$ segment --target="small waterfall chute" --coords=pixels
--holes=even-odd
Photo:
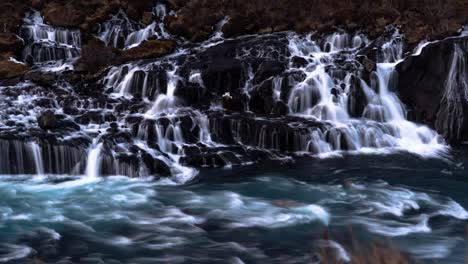
[[[95,179],[99,177],[100,176],[101,164],[101,155],[103,144],[104,143],[98,143],[94,142],[91,146],[88,153],[86,169],[86,177],[90,179]]]
[[[37,176],[38,175],[44,175],[44,164],[42,156],[42,152],[40,146],[35,142],[30,142],[30,147],[34,158],[34,162]]]

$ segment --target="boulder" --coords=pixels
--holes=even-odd
[[[41,113],[37,120],[38,122],[39,127],[43,129],[44,130],[49,130],[56,129],[58,124],[58,121],[56,116],[54,112],[50,110],[48,110]]]
[[[74,4],[70,1],[66,2],[50,2],[43,8],[42,12],[45,22],[49,24],[54,26],[67,27],[79,27],[85,20],[88,13],[83,8],[79,8]]]
[[[118,55],[119,51],[111,47],[106,46],[103,42],[96,38],[92,38],[82,47],[81,56],[75,66],[75,71],[82,72],[95,73],[104,68],[110,66],[113,61]]]
[[[292,67],[298,68],[307,66],[309,64],[307,60],[306,59],[302,57],[294,56],[291,60]]]
[[[114,61],[115,63],[122,64],[130,61],[146,59],[156,58],[172,53],[174,50],[176,45],[174,41],[168,40],[148,40],[143,42],[138,46],[134,48],[123,51],[121,55],[117,57]]]
[[[30,68],[24,64],[17,63],[9,60],[0,60],[0,80],[3,79],[8,79],[18,77],[24,75]]]
[[[42,9],[42,12],[45,22],[53,26],[82,28],[81,29],[86,30],[90,29],[96,24],[104,21],[113,13],[117,12],[123,3],[117,0],[87,0],[81,1],[65,0],[63,1],[45,1],[46,3]]]
[[[147,25],[151,24],[154,20],[153,14],[154,13],[150,12],[147,11],[143,13],[142,18],[142,23],[146,25]]]
[[[57,77],[56,73],[52,72],[32,71],[26,74],[24,78],[33,82],[41,86],[48,87],[53,86],[56,81]]]
[[[229,37],[239,36],[245,34],[252,33],[255,26],[253,23],[256,22],[247,16],[240,14],[229,18],[228,22],[223,26],[222,31],[224,35],[224,36]]]
[[[167,164],[161,160],[157,159],[153,157],[149,154],[148,153],[144,153],[143,155],[142,153],[142,159],[144,163],[148,169],[150,173],[150,174],[154,175],[165,176],[170,176],[171,174],[171,170]]]
[[[214,26],[224,17],[223,12],[226,0],[222,0],[218,1],[211,1],[207,2],[197,1],[186,1],[181,8],[176,16],[169,17],[167,21],[167,26],[170,32],[177,35],[192,41],[201,41],[207,39],[214,31]],[[171,4],[175,6],[182,6],[179,4]]]
[[[360,79],[353,75],[351,78],[350,83],[349,93],[348,100],[348,111],[352,117],[356,117],[357,118],[362,117],[363,112],[368,103],[367,99],[361,84]]]

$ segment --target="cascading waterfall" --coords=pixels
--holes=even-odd
[[[96,144],[95,141],[91,146],[89,151],[88,153],[86,171],[86,177],[89,178],[93,179],[98,178],[100,174],[101,164],[101,159],[102,143],[100,143]]]
[[[131,22],[125,13],[121,10],[116,14],[112,18],[101,25],[98,36],[107,46],[120,47],[124,45],[127,35],[131,32],[137,30],[135,25]]]
[[[157,19],[158,21],[153,22],[149,25],[141,29],[131,33],[128,35],[125,41],[125,49],[129,49],[138,46],[142,42],[153,37],[157,39],[170,39],[170,35],[166,30],[163,22],[167,14],[166,6],[163,4],[158,4],[153,10],[153,14]]]
[[[24,39],[26,46],[23,51],[23,60],[31,64],[41,64],[46,63],[57,64],[57,61],[66,61],[77,57],[80,55],[81,43],[81,34],[79,30],[60,28],[56,28],[45,24],[39,12],[37,11],[30,11],[23,20],[24,23],[20,30],[20,36]]]
[[[342,32],[323,37],[322,41],[314,41],[311,36],[301,36],[289,33],[290,68],[285,72],[300,72],[305,76],[304,80],[296,82],[287,96],[282,95],[284,83],[291,83],[291,78],[283,75],[273,77],[271,82],[274,100],[278,101],[286,98],[292,117],[299,117],[319,121],[322,125],[318,127],[304,127],[293,125],[282,127],[273,127],[275,121],[252,125],[248,120],[234,119],[228,122],[212,118],[185,106],[184,100],[176,96],[176,90],[189,83],[206,90],[200,69],[194,68],[185,76],[180,75],[182,70],[177,62],[178,56],[186,56],[183,52],[168,58],[147,63],[136,63],[113,67],[101,82],[111,90],[114,97],[135,100],[140,95],[149,108],[141,114],[148,121],[153,119],[151,126],[139,124],[138,133],[139,146],[151,152],[152,147],[146,146],[146,142],[154,140],[158,147],[154,155],[172,165],[176,170],[183,171],[183,167],[176,168],[185,158],[185,148],[197,142],[215,149],[231,141],[246,148],[254,147],[263,150],[271,151],[271,157],[281,158],[280,152],[285,151],[298,154],[316,154],[325,156],[340,151],[369,152],[387,152],[393,149],[405,150],[423,155],[431,155],[446,148],[436,133],[426,127],[414,124],[406,120],[404,107],[392,91],[394,67],[401,60],[403,47],[397,32],[389,42],[383,44],[378,54],[379,60],[375,72],[371,74],[371,86],[362,77],[356,57],[357,52],[369,43],[366,37],[359,33],[352,35]],[[255,81],[257,77],[253,65],[245,63],[245,82],[240,89],[250,100],[252,92],[258,87]],[[186,115],[191,116],[191,124],[200,132],[195,142],[188,139],[181,118]],[[241,60],[248,56],[264,56],[272,59],[276,51],[271,50],[255,55],[252,50],[242,50],[235,55]],[[223,129],[227,124],[231,129],[232,139],[222,140],[224,144],[216,143],[220,138],[224,138]],[[299,66],[291,62],[299,56],[308,63]],[[200,52],[213,46],[204,44]],[[286,133],[292,135],[284,140],[280,137]],[[340,60],[350,64],[346,67],[340,65]],[[229,166],[231,160],[222,161]],[[243,106],[249,112],[249,104]],[[353,109],[361,107],[360,111]]]
[[[166,93],[158,95],[151,109],[146,113],[149,115],[156,115],[164,112],[169,114],[177,105],[177,99],[174,94],[176,89],[179,77],[176,73],[177,71],[177,66],[174,65],[172,70],[167,71],[167,84]]]
[[[446,148],[437,134],[428,128],[407,121],[404,107],[394,92],[394,68],[402,59],[403,44],[397,32],[391,39],[378,47],[376,70],[367,78],[357,57],[359,52],[372,43],[361,33],[349,34],[342,31],[323,36],[287,33],[224,39],[221,28],[230,19],[226,17],[218,23],[213,37],[199,45],[187,46],[170,55],[158,59],[133,62],[109,68],[99,83],[105,90],[101,98],[75,93],[72,85],[60,80],[56,85],[80,100],[71,105],[66,101],[58,101],[46,90],[32,91],[36,96],[22,95],[15,99],[21,104],[22,114],[13,120],[13,124],[26,115],[32,124],[37,124],[39,113],[52,108],[64,124],[75,123],[68,130],[57,132],[51,141],[36,143],[41,134],[4,146],[15,151],[7,159],[16,161],[13,169],[2,163],[2,172],[28,174],[85,174],[89,179],[110,175],[125,175],[133,177],[152,175],[172,175],[176,181],[183,182],[193,177],[197,171],[189,167],[242,165],[257,161],[260,152],[264,158],[285,160],[295,155],[311,155],[326,156],[348,151],[354,153],[404,150],[423,155],[430,155]],[[122,11],[102,25],[99,36],[108,45],[125,49],[133,47],[145,39],[171,37],[165,33],[162,21],[167,14],[165,5],[158,5],[152,10],[157,21],[147,27],[131,21]],[[78,57],[81,43],[79,31],[54,28],[44,24],[38,12],[31,12],[27,17],[21,31],[28,43],[47,43],[79,52],[71,56],[60,56],[62,60]],[[283,115],[264,117],[272,112],[259,113],[255,101],[271,95],[272,105],[284,105]],[[207,69],[211,65],[204,65],[204,59],[224,60],[225,53],[229,55],[228,69]],[[223,111],[220,105],[231,99],[240,101],[234,111]],[[451,78],[460,79],[463,63],[455,59]],[[23,93],[28,93],[26,89],[35,89],[32,84],[23,84],[13,88]],[[42,102],[32,110],[24,98],[31,102]],[[10,96],[10,88],[2,87],[0,91]],[[74,108],[66,111],[59,106]],[[224,51],[225,45],[233,50]],[[91,142],[90,138],[100,138]],[[261,90],[260,96],[254,94]]]
[[[0,139],[0,146],[3,158],[0,162],[0,174],[24,174],[35,175],[58,174],[64,174],[77,175],[83,172],[81,165],[87,160],[82,161],[82,157],[84,153],[80,147],[69,146],[65,145],[53,145],[49,143],[39,144],[33,141],[27,142],[19,140],[10,140]]]
[[[406,120],[404,108],[396,95],[392,92],[392,78],[395,66],[402,60],[402,46],[396,33],[391,41],[382,46],[378,57],[382,61],[377,63],[377,69],[374,75],[377,80],[374,87],[370,87],[360,76],[337,67],[336,60],[355,61],[356,51],[368,41],[359,35],[353,36],[334,34],[324,38],[325,42],[321,45],[309,37],[302,38],[292,34],[289,46],[292,57],[301,57],[310,62],[305,66],[293,69],[300,71],[305,74],[306,78],[295,85],[289,96],[288,103],[291,112],[295,115],[303,116],[332,124],[332,127],[323,133],[314,132],[310,143],[315,151],[344,150],[359,150],[364,151],[389,147],[395,147],[420,154],[438,152],[445,148],[443,142],[435,132],[424,126],[419,126]],[[349,112],[350,102],[354,104],[355,95],[350,95],[351,90],[361,89],[364,98],[367,102],[362,113]],[[358,77],[358,82],[351,81]],[[328,141],[329,147],[324,146]]]
[[[98,36],[105,44],[116,48],[129,49],[138,46],[142,42],[151,38],[162,39],[171,39],[170,35],[166,30],[164,24],[164,20],[167,15],[166,5],[162,4],[158,4],[153,9],[153,15],[157,20],[146,26],[140,23],[133,21],[121,10],[109,20],[102,24],[98,34]]]

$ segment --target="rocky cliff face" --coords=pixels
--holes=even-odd
[[[193,168],[235,166],[271,159],[287,162],[298,156],[326,156],[346,153],[404,151],[424,155],[445,150],[444,140],[432,128],[450,142],[456,144],[467,140],[467,107],[468,93],[466,60],[468,45],[461,29],[466,21],[466,2],[446,1],[443,13],[439,2],[422,3],[423,9],[414,1],[383,3],[372,1],[317,1],[253,1],[121,1],[117,0],[57,1],[3,2],[13,14],[0,17],[5,26],[0,38],[1,55],[0,60],[0,151],[5,158],[0,165],[0,173],[17,174],[66,174],[148,176],[169,176],[178,181],[186,181],[196,172]],[[424,47],[416,45],[424,39],[434,41]],[[453,36],[440,41],[435,39]]]
[[[461,37],[459,38],[451,38],[429,44],[423,48],[418,56],[410,56],[403,62],[399,64],[397,68],[398,74],[398,91],[403,101],[410,109],[409,117],[418,122],[425,123],[433,127],[448,140],[453,143],[461,142],[468,139],[468,66],[467,62],[468,50],[468,37]]]

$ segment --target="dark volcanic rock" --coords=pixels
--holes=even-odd
[[[398,92],[402,101],[410,108],[409,118],[416,121],[425,123],[433,127],[449,141],[455,143],[463,141],[468,138],[468,85],[467,81],[468,74],[466,70],[468,66],[466,59],[468,55],[468,37],[461,38],[453,38],[430,44],[424,48],[419,56],[410,56],[397,66],[398,76]]]
[[[251,93],[251,96],[249,102],[250,107],[249,109],[254,112],[260,114],[270,114],[272,111],[274,105],[274,101],[272,87],[272,83],[271,79],[265,81],[261,84],[255,87]]]
[[[5,52],[5,51],[9,51],[17,53],[22,50],[23,44],[23,43],[15,34],[11,33],[0,33],[0,51]]]
[[[54,129],[58,127],[58,121],[56,116],[53,111],[48,110],[44,112],[38,117],[38,123],[39,125],[42,129],[47,130]]]
[[[31,4],[44,15],[46,23],[61,27],[57,38],[64,38],[66,30],[72,29],[80,43],[72,51],[63,43],[52,43],[48,49],[40,49],[45,40],[30,44],[25,36],[27,50],[23,60],[31,63],[32,71],[28,67],[7,60],[23,47],[15,34],[21,21],[0,17],[6,32],[0,34],[0,79],[6,78],[2,85],[27,80],[24,86],[2,87],[0,96],[8,98],[2,102],[5,129],[0,132],[6,142],[4,150],[10,152],[17,147],[21,154],[29,149],[28,141],[40,139],[40,148],[46,158],[58,160],[63,153],[71,157],[64,168],[44,170],[71,173],[82,173],[87,161],[80,160],[90,148],[92,138],[100,139],[95,149],[101,151],[101,174],[137,177],[141,174],[168,176],[178,171],[176,163],[199,167],[213,167],[237,165],[255,161],[338,150],[354,150],[364,147],[385,147],[390,137],[380,139],[381,134],[396,136],[391,124],[362,120],[368,101],[360,79],[371,83],[376,75],[376,62],[381,61],[383,44],[397,38],[385,28],[390,24],[399,24],[409,43],[405,49],[421,39],[452,35],[463,23],[465,1],[449,0],[445,4],[413,1],[323,1],[165,0],[82,0],[34,0]],[[467,98],[466,75],[467,39],[452,39],[428,45],[419,57],[410,57],[398,66],[399,80],[398,92],[410,111],[410,118],[431,125],[452,142],[467,140]],[[173,10],[162,20],[171,33],[170,40],[156,40],[156,34],[132,49],[123,49],[126,37],[136,29],[140,29],[157,19],[151,11],[157,2],[169,4]],[[354,118],[345,126],[336,126],[329,116],[334,114],[334,108],[328,108],[331,103],[319,104],[327,91],[307,88],[320,88],[310,71],[322,68],[334,82],[324,77],[331,94],[330,99],[347,106],[348,113]],[[353,49],[344,49],[325,57],[316,56],[312,40],[295,44],[294,34],[285,30],[303,33],[318,32],[309,37],[326,52],[344,42],[353,42]],[[103,32],[102,21],[108,21],[121,35],[119,49],[108,47],[94,36]],[[73,70],[67,69],[53,74],[40,62],[51,66],[58,59],[78,59]],[[185,40],[202,41],[212,35],[215,29],[223,31],[225,40],[214,38],[199,45]],[[23,8],[14,8],[11,0],[0,5],[16,13],[11,17],[22,16]],[[323,116],[318,120],[289,115],[290,111],[296,115],[312,111]],[[119,11],[123,11],[120,24],[108,19]],[[71,134],[81,138],[76,142],[60,142]],[[360,33],[375,41],[365,48]],[[334,31],[340,27],[339,33],[350,32],[349,35],[328,35],[329,31]],[[31,100],[16,100],[24,95],[35,96]],[[354,42],[361,48],[356,61]],[[183,52],[166,56],[175,51],[177,44]],[[22,122],[16,116],[33,116]],[[302,106],[293,103],[306,99]],[[16,140],[12,147],[8,146],[10,140]],[[36,124],[33,113],[39,113]],[[57,166],[55,160],[46,166]],[[27,173],[35,173],[30,165]],[[73,52],[70,58],[64,53]],[[35,62],[32,55],[39,55]],[[18,6],[26,4],[18,0]],[[21,101],[21,106],[12,105]],[[385,32],[381,38],[376,35]]]
[[[356,76],[352,76],[351,78],[350,85],[350,91],[348,99],[348,111],[352,117],[361,117],[363,113],[365,108],[369,102],[368,102],[362,87],[360,81]]]
[[[162,161],[153,157],[149,154],[146,153],[142,155],[143,162],[149,170],[151,174],[156,174],[162,176],[169,176],[171,175],[171,171],[168,165]]]
[[[249,37],[225,41],[222,45],[217,45],[204,50],[193,56],[188,56],[179,70],[181,74],[187,78],[195,72],[199,73],[203,87],[203,91],[206,97],[222,102],[224,109],[234,112],[241,112],[246,110],[249,105],[250,110],[260,114],[270,114],[275,103],[272,90],[272,78],[284,72],[287,67],[289,52],[287,47],[288,43],[286,34],[272,34],[274,35]],[[185,86],[179,89],[186,89]]]

